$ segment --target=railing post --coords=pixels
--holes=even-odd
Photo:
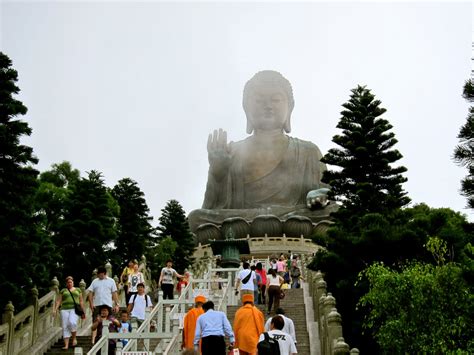
[[[106,270],[107,272],[107,276],[109,277],[113,277],[112,272],[112,264],[111,266],[110,262],[107,262],[105,265]]]
[[[5,306],[3,315],[2,316],[2,324],[8,324],[8,337],[6,341],[7,341],[7,354],[13,354],[14,352],[13,346],[14,332],[14,307],[11,301],[10,300],[6,306]]]
[[[31,291],[31,303],[34,308],[33,314],[32,325],[33,336],[32,337],[32,342],[29,346],[33,345],[38,337],[38,328],[39,308],[38,298],[39,294],[37,287],[33,287]]]
[[[51,282],[51,290],[55,292],[57,295],[59,292],[59,282],[56,276],[54,276]]]
[[[103,354],[108,354],[109,343],[108,339],[109,335],[109,327],[110,321],[106,320],[105,319],[102,323],[102,338],[105,338],[106,340],[101,350]]]

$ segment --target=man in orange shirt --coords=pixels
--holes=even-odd
[[[257,346],[260,334],[264,332],[264,317],[261,311],[254,306],[254,297],[250,294],[244,294],[242,298],[243,306],[236,311],[234,322],[235,347],[238,347],[241,355],[252,355],[257,353]]]
[[[205,297],[201,295],[195,297],[195,306],[185,314],[184,321],[182,344],[181,349],[194,349],[193,340],[194,342],[195,331],[197,319],[200,315],[204,313],[202,306],[206,301]]]

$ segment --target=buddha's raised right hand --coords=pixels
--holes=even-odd
[[[214,130],[213,134],[209,134],[207,145],[208,154],[208,158],[210,166],[210,171],[216,180],[221,180],[226,174],[228,170],[231,163],[231,156],[229,144],[227,142],[227,134],[225,130],[220,129],[218,130]]]

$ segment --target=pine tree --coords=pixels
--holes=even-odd
[[[38,172],[33,166],[39,161],[33,155],[33,148],[20,144],[20,138],[31,135],[32,131],[27,123],[16,117],[27,113],[27,108],[12,96],[19,93],[19,89],[16,85],[17,80],[17,71],[11,68],[11,60],[4,54],[0,52],[0,242],[2,249],[0,260],[0,309],[11,299],[17,310],[25,306],[29,291],[35,284],[38,288],[48,285],[50,276],[48,268],[51,261],[48,254],[43,256],[42,252],[50,250],[52,245],[46,234],[42,233],[39,227],[33,206],[34,196],[37,186],[37,178]]]
[[[87,178],[82,178],[73,185],[71,193],[66,202],[64,217],[58,238],[58,243],[62,251],[63,262],[62,266],[63,276],[72,275],[78,280],[82,278],[89,283],[93,269],[105,264],[109,259],[110,244],[115,241],[117,236],[117,227],[118,205],[104,184],[101,173],[94,171],[90,171]]]
[[[339,171],[329,170],[324,173],[323,180],[331,186],[332,193],[342,204],[342,211],[347,211],[349,215],[359,215],[367,213],[378,212],[382,213],[399,208],[408,204],[410,200],[400,185],[408,180],[401,174],[407,171],[404,166],[394,167],[390,165],[403,157],[398,150],[392,149],[397,142],[394,133],[388,131],[393,127],[388,121],[379,117],[387,111],[380,107],[380,103],[369,90],[364,87],[359,86],[353,90],[349,101],[342,105],[345,109],[336,128],[342,129],[342,135],[333,136],[333,142],[341,147],[328,150],[322,161],[328,164],[340,167]]]
[[[35,198],[37,206],[37,212],[42,218],[43,229],[54,239],[59,232],[59,228],[64,218],[64,213],[65,203],[71,191],[72,186],[79,180],[80,174],[78,170],[73,168],[69,162],[65,161],[59,164],[53,164],[50,170],[41,173],[39,177],[39,185]]]
[[[149,210],[143,193],[139,188],[136,182],[129,178],[124,178],[118,182],[111,192],[118,204],[120,209],[118,221],[119,229],[118,235],[115,241],[115,248],[112,252],[113,265],[123,265],[127,260],[134,259],[140,260],[142,255],[147,255],[150,247],[154,246],[154,229],[150,223],[154,217],[149,217]]]
[[[193,237],[190,231],[187,219],[184,210],[178,201],[174,200],[170,200],[165,207],[161,210],[162,214],[159,219],[160,225],[158,229],[160,232],[160,238],[170,237],[176,242],[178,246],[175,252],[173,263],[176,270],[181,273],[192,264],[193,260],[192,256],[194,249],[194,244]]]
[[[456,146],[454,153],[454,160],[458,165],[466,167],[468,170],[468,174],[461,182],[461,191],[464,196],[467,197],[467,204],[470,209],[474,208],[474,108],[472,105],[469,109],[469,113],[465,124],[461,128],[457,137],[461,143]],[[474,83],[472,80],[468,80],[465,84],[463,92],[463,97],[471,103],[474,102]]]
[[[394,147],[397,142],[390,123],[381,117],[386,111],[370,91],[364,87],[359,86],[353,90],[349,101],[345,104],[337,128],[342,129],[342,134],[334,136],[332,141],[340,147],[331,149],[321,160],[327,164],[339,167],[339,170],[327,170],[323,176],[323,181],[330,185],[333,196],[341,202],[341,208],[334,214],[335,223],[320,240],[327,249],[316,254],[310,267],[324,272],[328,288],[338,299],[338,309],[344,320],[344,335],[351,345],[361,348],[368,353],[374,353],[376,346],[372,340],[361,334],[361,320],[364,316],[355,308],[359,299],[366,291],[364,283],[354,286],[360,271],[375,261],[396,262],[418,248],[412,233],[400,233],[400,228],[393,227],[398,223],[402,212],[400,208],[408,204],[409,200],[401,185],[407,180],[401,175],[406,171],[405,167],[392,167],[402,156]]]

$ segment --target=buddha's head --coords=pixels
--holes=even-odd
[[[267,131],[280,129],[288,133],[292,130],[290,122],[291,115],[294,105],[294,101],[291,84],[279,72],[267,70],[261,71],[254,75],[246,84],[244,88],[243,99],[243,107],[247,117],[247,133],[251,134],[255,130]]]

